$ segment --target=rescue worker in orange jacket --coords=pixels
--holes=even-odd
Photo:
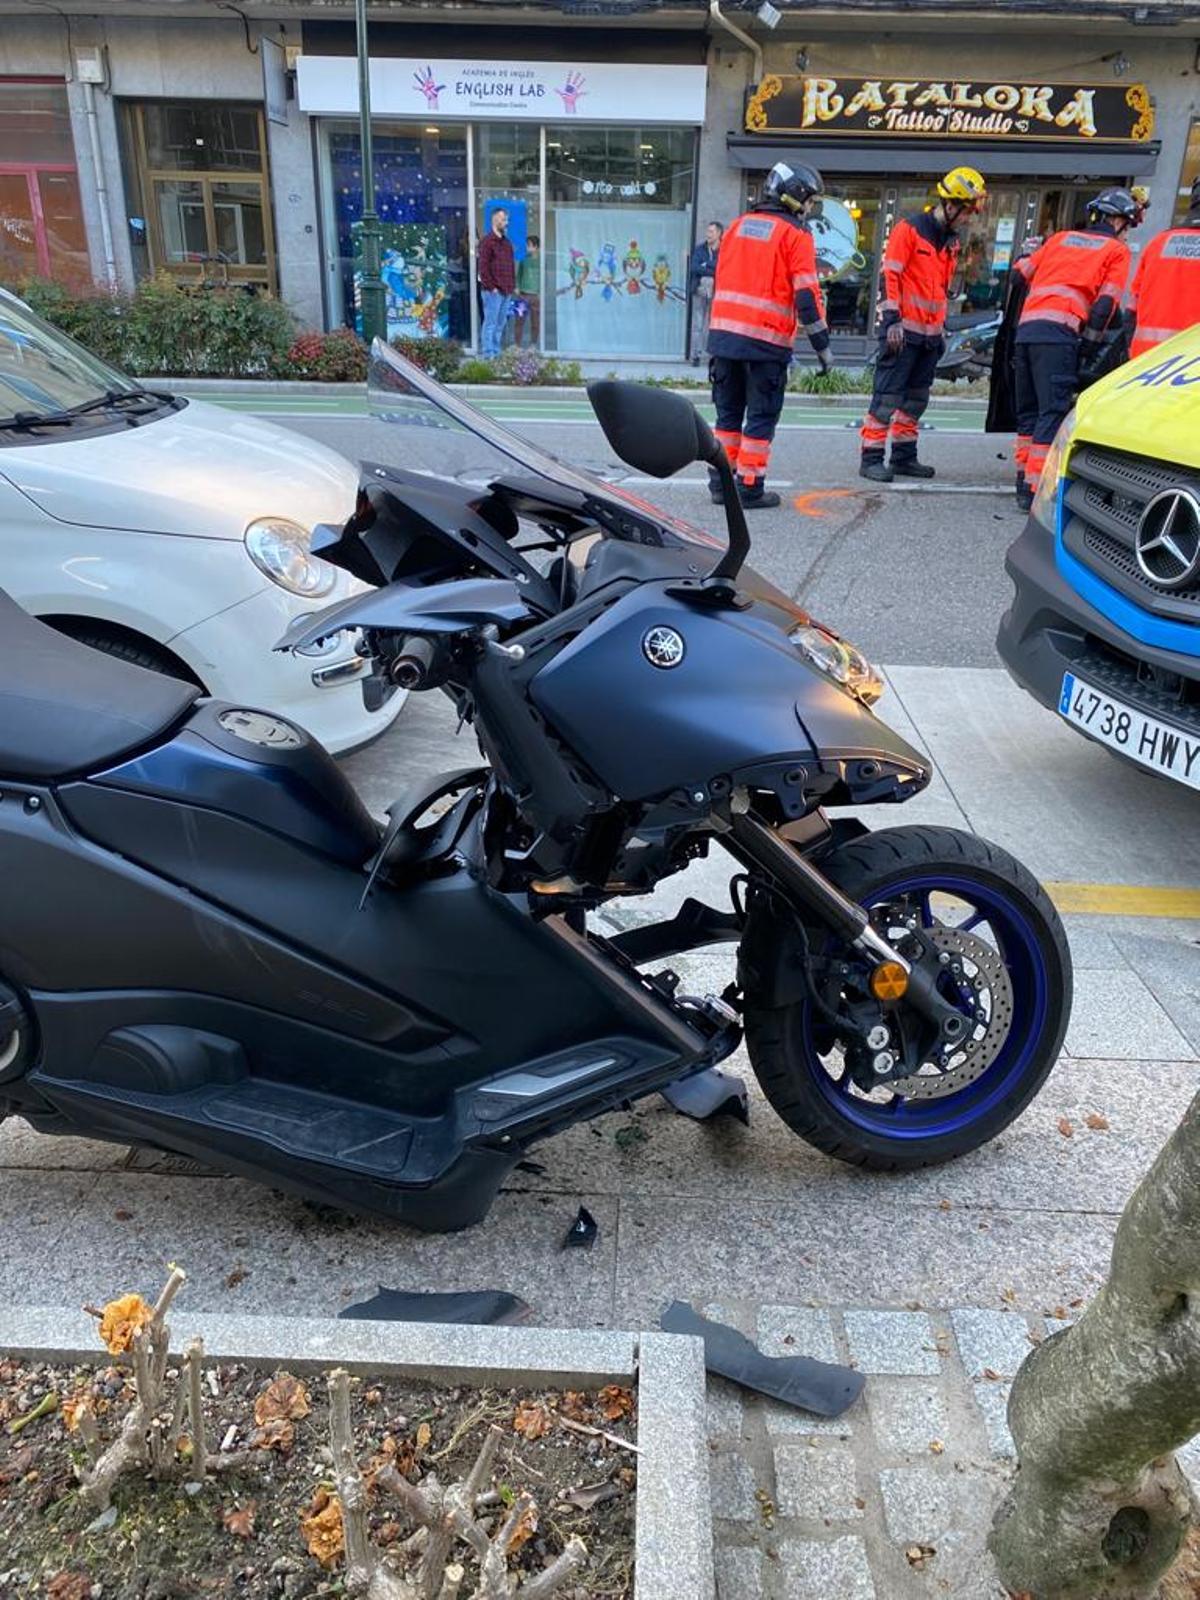
[[[764,490],[771,445],[784,402],[788,369],[799,322],[807,335],[823,372],[832,367],[813,237],[801,224],[823,186],[821,175],[812,166],[779,162],[769,171],[759,204],[732,223],[723,236],[716,270],[707,344],[717,433],[735,471],[744,507],[767,508],[780,505],[780,495]],[[718,477],[710,472],[712,502],[722,503]]]
[[[879,346],[870,408],[861,431],[860,476],[887,483],[897,475],[930,479],[936,469],[918,460],[919,419],[926,408],[936,365],[943,349],[949,290],[958,266],[960,241],[954,230],[959,221],[978,210],[986,199],[985,181],[977,170],[961,166],[947,173],[937,186],[938,202],[931,210],[902,217],[891,230],[884,249]],[[890,463],[884,460],[890,435]]]
[[[1200,177],[1192,183],[1189,210],[1184,222],[1155,236],[1143,251],[1133,279],[1131,309],[1136,321],[1131,343],[1131,359],[1142,354],[1200,321]]]
[[[1087,206],[1087,225],[1081,230],[1066,230],[1053,234],[1033,254],[1014,263],[1013,269],[1028,285],[1014,340],[1017,432],[1015,454],[1018,504],[1028,510],[1055,434],[1074,403],[1078,389],[1081,353],[1101,340],[1118,313],[1129,274],[1131,253],[1123,235],[1141,220],[1143,204],[1124,188],[1102,190]]]

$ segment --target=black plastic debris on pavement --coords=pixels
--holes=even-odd
[[[586,1207],[581,1206],[564,1239],[562,1248],[590,1249],[594,1244],[598,1235],[598,1224],[594,1217]]]
[[[382,1320],[421,1323],[445,1323],[475,1325],[509,1325],[527,1321],[532,1309],[525,1301],[506,1291],[486,1290],[442,1293],[422,1291],[399,1291],[381,1287],[371,1299],[348,1306],[338,1313],[339,1320]]]
[[[663,1098],[677,1111],[695,1120],[705,1121],[722,1116],[731,1116],[749,1126],[749,1092],[743,1080],[716,1067],[711,1067],[670,1084],[661,1091]]]
[[[866,1382],[863,1375],[848,1367],[825,1363],[806,1356],[766,1357],[739,1331],[701,1317],[690,1306],[675,1300],[661,1316],[661,1328],[667,1332],[697,1335],[704,1340],[706,1370],[785,1403],[825,1417],[837,1417],[847,1410],[860,1395]]]

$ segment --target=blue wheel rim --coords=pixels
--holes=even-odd
[[[986,922],[1008,971],[1013,991],[1013,1021],[996,1058],[975,1081],[942,1097],[923,1099],[892,1098],[888,1103],[873,1102],[851,1092],[854,1083],[847,1070],[834,1079],[823,1063],[814,1038],[812,1005],[805,1007],[802,1035],[804,1066],[825,1100],[841,1116],[866,1133],[901,1142],[959,1135],[989,1116],[1019,1088],[1039,1050],[1049,1005],[1049,975],[1036,931],[1028,916],[1000,889],[948,873],[917,874],[881,887],[860,902],[868,909],[902,899],[919,901],[924,925],[932,925],[930,896],[942,892],[970,905],[973,914],[962,923],[946,925],[966,929]]]

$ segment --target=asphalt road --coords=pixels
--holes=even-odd
[[[871,485],[857,477],[856,412],[794,413],[776,441],[770,476],[785,498],[780,510],[753,515],[754,565],[879,662],[936,666],[995,666],[994,633],[1011,591],[1003,569],[1004,551],[1022,526],[1011,491],[1010,441],[978,432],[978,408],[941,406],[934,414],[940,420],[923,435],[921,452],[939,473],[931,485]],[[586,421],[579,404],[542,401],[516,409],[510,426],[564,459],[631,482],[637,492],[681,516],[715,531],[723,526],[721,511],[710,504],[700,469],[689,469],[679,480],[653,485],[618,463],[597,426]],[[326,443],[353,459],[441,469],[428,435],[359,415],[264,412],[274,421]]]

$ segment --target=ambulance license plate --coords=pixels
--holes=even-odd
[[[1189,735],[1114,698],[1068,672],[1064,675],[1058,708],[1060,715],[1098,741],[1123,753],[1147,769],[1170,777],[1200,791],[1200,735]]]

